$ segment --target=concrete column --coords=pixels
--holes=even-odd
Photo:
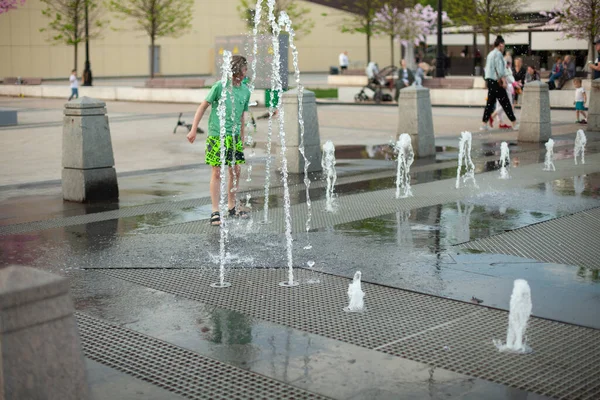
[[[411,137],[414,151],[416,157],[420,158],[424,157],[435,156],[435,141],[432,117],[432,109],[429,89],[424,87],[415,86],[411,86],[401,90],[398,102],[398,111],[399,119],[397,133],[397,140],[402,133],[408,133]]]
[[[529,142],[546,142],[551,136],[551,111],[548,85],[540,81],[533,81],[528,83],[524,86],[523,97],[521,104],[520,126],[518,136],[518,141]]]
[[[65,104],[63,124],[62,185],[64,199],[70,201],[83,202],[118,199],[118,187],[108,120],[104,102],[87,97],[83,97]]]
[[[589,94],[588,124],[587,129],[591,131],[600,131],[600,78],[592,81],[591,90]]]
[[[282,97],[282,105],[284,112],[284,127],[286,136],[286,140],[288,167],[288,172],[298,174],[304,172],[304,159],[299,151],[301,129],[299,120],[298,93],[297,89],[293,89],[284,93]],[[316,98],[314,92],[304,90],[302,106],[303,106],[304,134],[305,155],[310,163],[308,170],[310,172],[321,171],[321,151],[318,116],[317,111]],[[278,144],[275,147],[279,158],[280,151],[278,131],[279,132],[277,124],[274,124],[273,140]]]
[[[11,266],[0,269],[0,398],[8,400],[88,400],[88,387],[86,379],[86,372],[77,325],[73,313],[73,305],[69,295],[69,284],[68,280],[44,271],[22,266]]]

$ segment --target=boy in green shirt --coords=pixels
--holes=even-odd
[[[212,212],[210,220],[211,225],[217,226],[221,224],[219,209],[220,175],[220,170],[222,163],[221,156],[220,123],[217,108],[221,96],[227,96],[225,102],[226,110],[225,127],[226,131],[225,144],[225,162],[229,167],[228,198],[228,208],[230,216],[246,216],[245,211],[236,212],[236,194],[239,185],[240,167],[245,161],[243,150],[243,144],[245,139],[244,126],[244,112],[248,111],[250,91],[246,85],[242,83],[247,72],[247,61],[243,56],[234,55],[231,62],[232,70],[232,80],[233,106],[231,97],[223,87],[221,81],[215,82],[206,98],[197,109],[191,129],[187,136],[188,142],[193,143],[196,138],[197,127],[208,107],[212,106],[209,118],[205,160],[206,164],[212,166],[210,185],[210,190],[212,205]],[[239,179],[234,179],[235,175]]]

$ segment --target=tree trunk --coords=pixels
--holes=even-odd
[[[151,55],[150,66],[150,77],[151,79],[154,78],[155,62],[155,37],[153,34],[151,37],[151,52],[150,57]]]
[[[390,35],[391,53],[391,65],[394,65],[394,35]]]
[[[484,30],[485,39],[484,56],[485,54],[484,59],[487,60],[487,55],[489,54],[490,50],[490,41],[489,37],[490,33],[489,30]]]
[[[77,70],[78,60],[78,44],[77,42],[73,45],[74,49],[74,67],[73,69]]]
[[[593,36],[590,36],[590,38],[588,41],[588,61],[592,62],[592,64],[595,60],[596,55],[595,54],[595,48],[594,43],[595,41]],[[594,72],[594,71],[589,68],[588,67],[588,71],[590,71],[590,79],[593,80]]]

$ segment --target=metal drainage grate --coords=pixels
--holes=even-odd
[[[542,261],[593,268],[600,268],[600,236],[594,233],[600,232],[600,207],[518,229],[505,233],[456,245],[460,248],[483,251],[489,253],[514,255]]]
[[[249,316],[364,347],[381,351],[458,372],[545,395],[573,399],[592,399],[600,397],[600,331],[536,318],[532,318],[527,334],[535,353],[521,356],[497,352],[491,339],[505,339],[508,313],[475,305],[383,286],[365,283],[364,287],[367,312],[358,314],[341,311],[347,304],[347,291],[349,279],[302,270],[296,270],[297,279],[303,283],[309,278],[318,278],[321,283],[315,285],[303,284],[293,289],[278,287],[278,282],[286,280],[287,270],[237,270],[227,277],[233,287],[223,290],[210,289],[209,285],[214,279],[214,274],[190,269],[184,270],[104,270],[92,273],[102,273],[204,303],[239,312]]]
[[[395,200],[395,189],[390,189],[340,196],[336,199],[340,209],[345,212],[333,213],[325,211],[325,200],[313,201],[311,227],[317,229],[366,219],[394,213],[461,200],[482,192],[478,189],[466,188],[456,191],[454,178],[445,180],[429,182],[413,187],[414,197]],[[494,171],[477,175],[478,182],[481,187],[488,187],[492,190],[509,190],[549,181],[547,173],[541,169],[539,163],[520,167],[510,180],[497,180],[498,171]],[[213,227],[209,226],[206,220],[201,220],[149,229],[141,232],[147,234],[199,234],[214,231]],[[591,159],[588,164],[576,166],[569,160],[559,160],[557,166],[557,175],[553,175],[552,179],[593,172],[598,169],[597,164],[593,165]],[[305,231],[305,223],[307,212],[307,204],[296,204],[291,207],[292,219],[292,229],[294,233],[300,233]],[[284,211],[281,207],[270,210],[269,218],[273,223],[260,228],[278,233],[284,232]],[[256,220],[262,218],[262,211],[257,211],[252,214]],[[600,155],[595,154],[587,158],[594,157],[594,160],[600,160]]]
[[[76,315],[82,340],[84,353],[86,357],[182,396],[191,399],[231,400],[236,399],[327,399],[325,397],[302,390],[252,372],[237,368],[165,342],[133,331],[110,324],[77,311]]]

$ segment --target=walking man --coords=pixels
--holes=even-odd
[[[340,53],[339,57],[340,73],[340,74],[344,74],[347,71],[349,63],[348,53],[349,52],[345,51],[341,53]]]
[[[507,84],[506,78],[508,74],[505,61],[503,55],[505,44],[504,39],[498,35],[494,43],[494,49],[488,55],[486,61],[485,74],[485,78],[488,90],[487,102],[483,116],[483,124],[479,130],[488,130],[488,123],[493,112],[497,101],[499,102],[512,124],[514,130],[518,130],[515,116],[506,90]]]

